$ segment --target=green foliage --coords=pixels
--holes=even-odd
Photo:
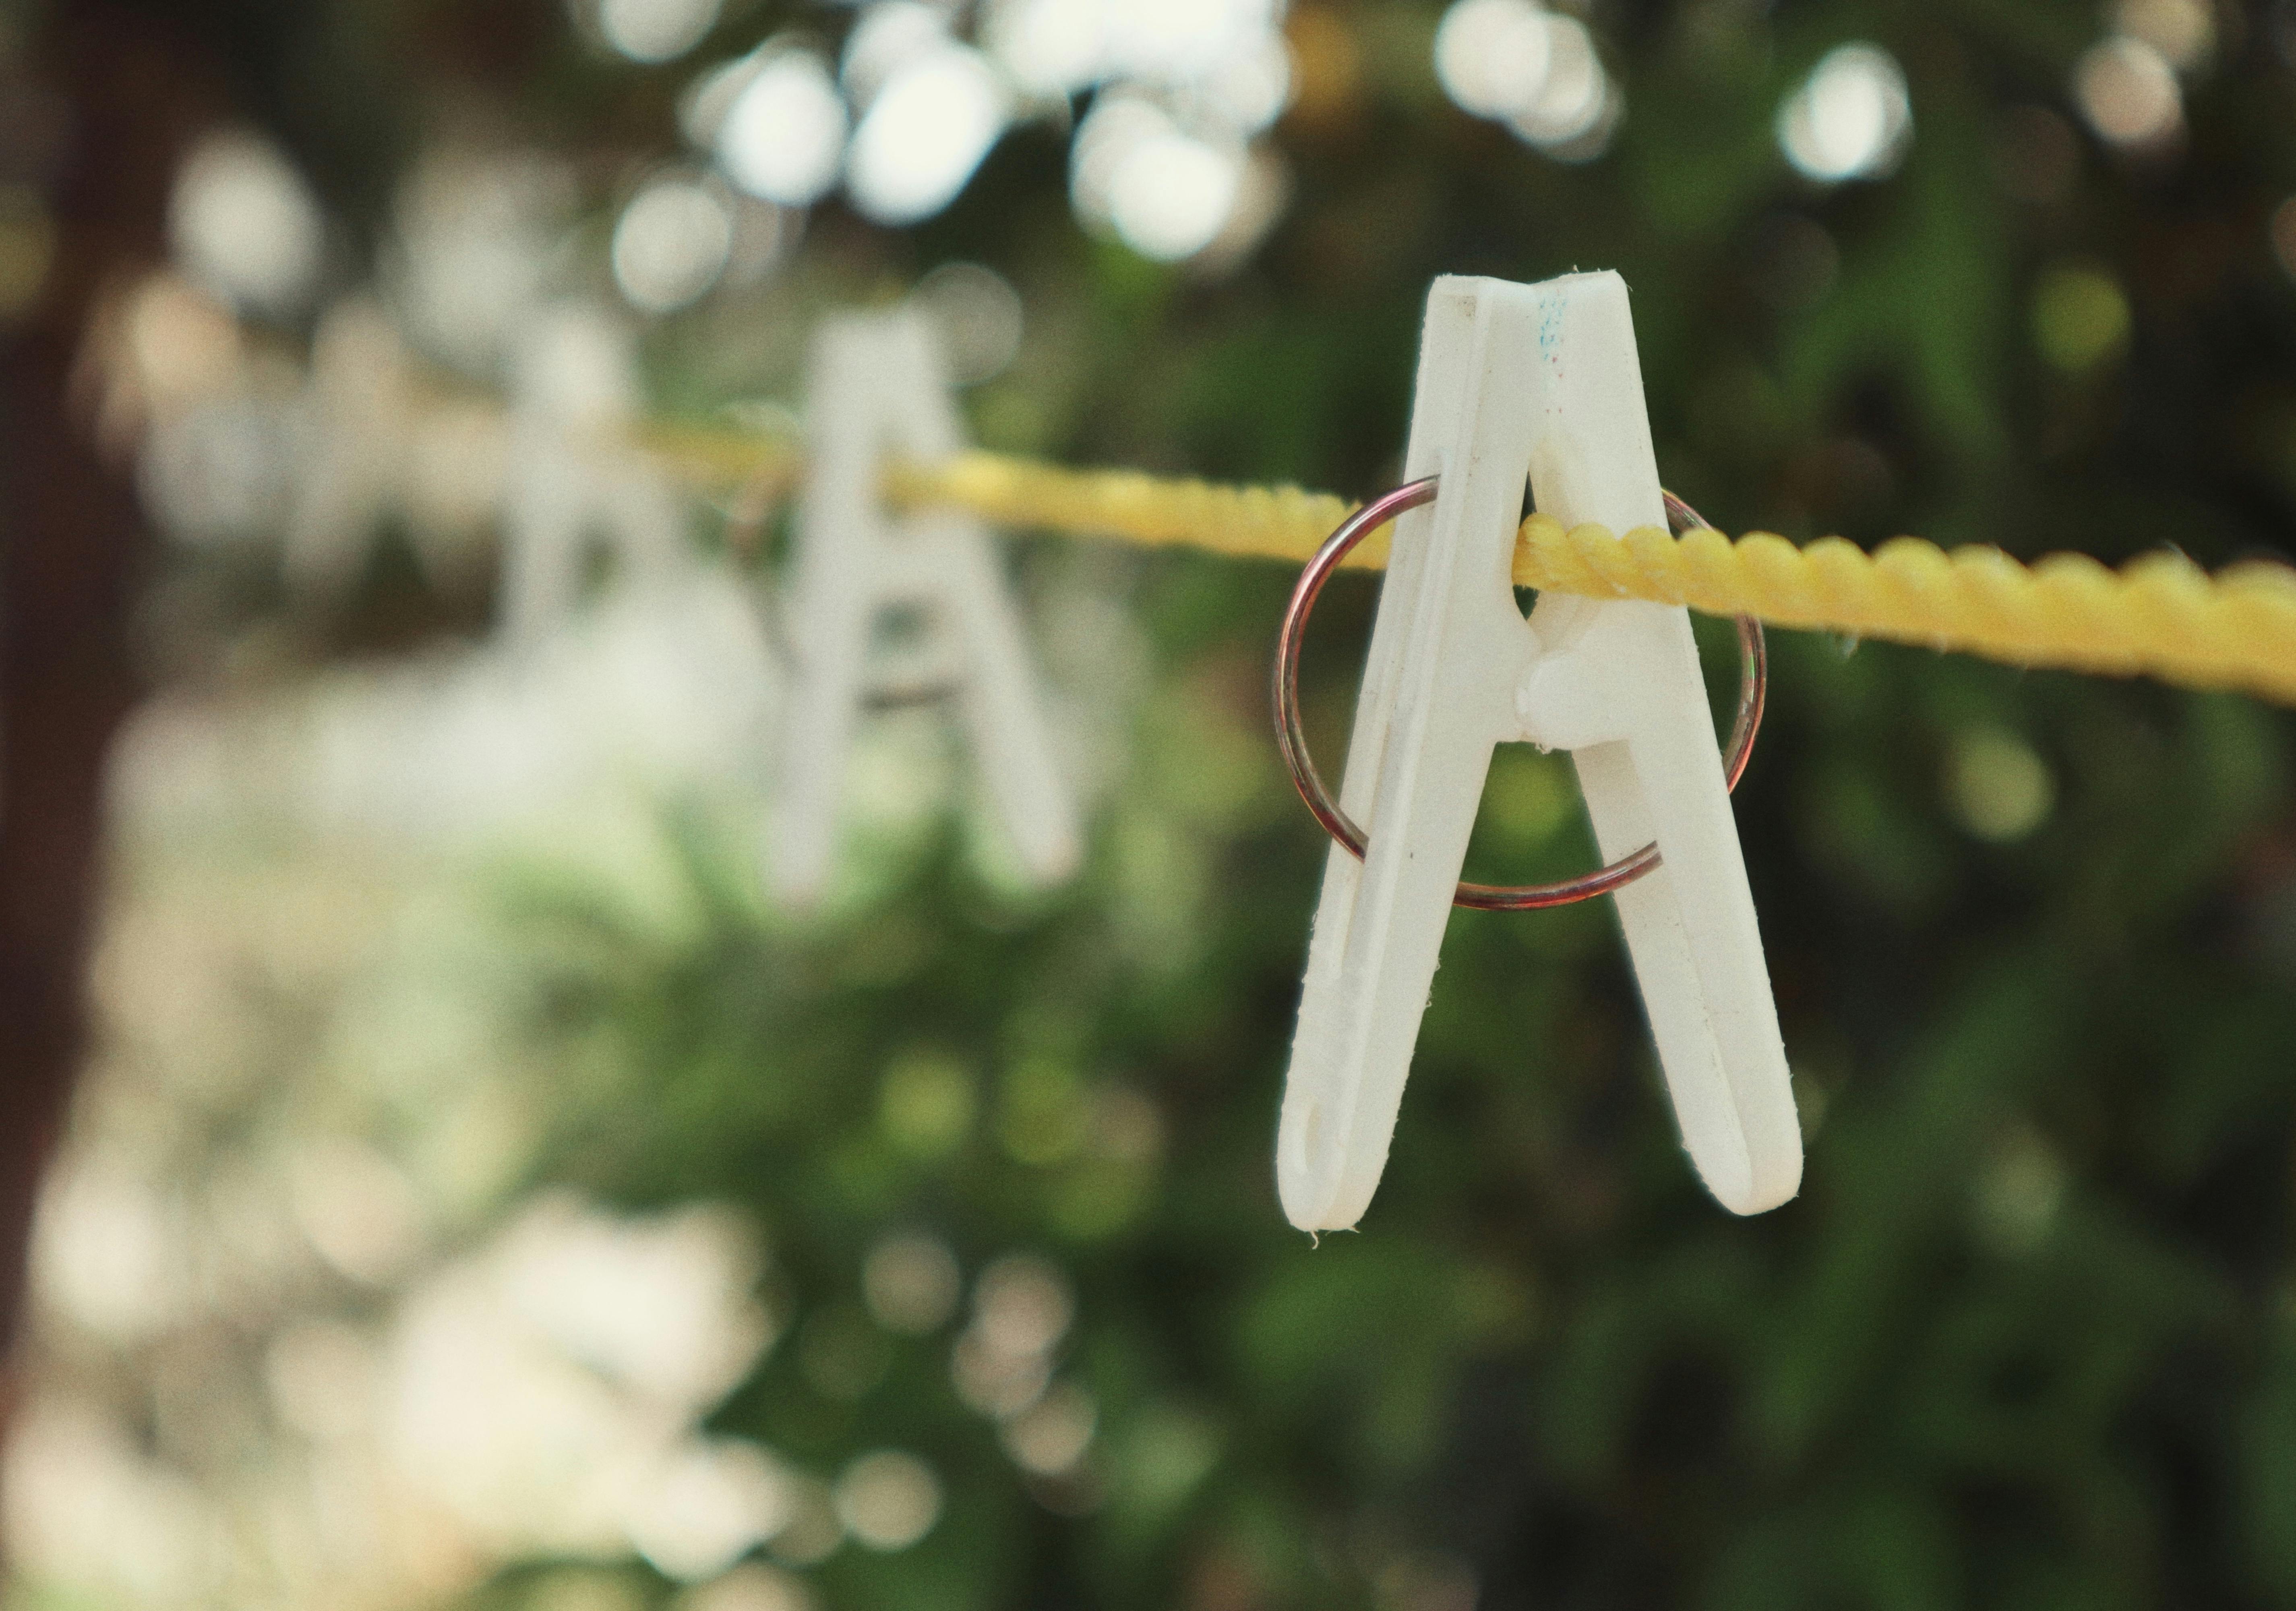
[[[836,1606],[1438,1607],[1447,1556],[1471,1563],[1487,1607],[1924,1607],[2281,1604],[2296,1596],[2296,1344],[2290,1245],[2296,1085],[2296,724],[2254,704],[1780,635],[1771,722],[1738,804],[1811,1147],[1801,1200],[1756,1222],[1731,1221],[1702,1196],[1678,1154],[1607,913],[1455,916],[1384,1188],[1359,1234],[1310,1243],[1283,1227],[1268,1166],[1278,1084],[1323,846],[1274,766],[1261,686],[1283,577],[1177,554],[1140,561],[1128,604],[1156,655],[1084,878],[1048,898],[1015,895],[950,831],[864,846],[834,920],[797,926],[759,904],[752,866],[706,826],[676,826],[693,923],[670,938],[558,895],[528,912],[537,1032],[613,1077],[553,1166],[634,1202],[723,1196],[754,1205],[770,1231],[788,1336],[718,1418],[821,1470],[887,1443],[922,1451],[947,1483],[946,1518],[910,1552],[836,1554],[816,1574]],[[1352,91],[1283,132],[1296,177],[1286,221],[1240,275],[1207,285],[1072,229],[1053,134],[1014,135],[949,214],[899,239],[824,213],[794,280],[693,313],[658,339],[665,390],[702,403],[787,375],[798,311],[954,257],[991,262],[1023,291],[1033,332],[1016,368],[976,399],[986,440],[1071,458],[1372,489],[1392,473],[1426,278],[1617,266],[1633,286],[1661,465],[1720,524],[2084,549],[2111,561],[2169,541],[2208,564],[2286,547],[2296,489],[2296,302],[2267,236],[2296,128],[2284,19],[2220,6],[2215,67],[2188,85],[2190,129],[2173,154],[2118,155],[2079,131],[2064,86],[2099,27],[2088,4],[1702,4],[1595,6],[1592,12],[1630,111],[1609,156],[1566,168],[1445,105],[1423,70],[1431,10],[1362,4],[1317,9],[1362,46]],[[968,1275],[1014,1249],[1053,1259],[1078,1291],[1064,1366],[1100,1407],[1086,1476],[1026,1480],[950,1386],[950,1331],[890,1336],[861,1307],[863,1260],[887,1233],[946,1237]],[[1775,107],[1828,46],[1869,36],[1896,51],[1912,83],[1915,143],[1895,177],[1822,191],[1791,174],[1771,135]],[[1496,771],[1474,859],[1484,877],[1560,871],[1588,853],[1564,771],[1513,755]],[[1369,587],[1342,584],[1311,656],[1311,721],[1335,753]],[[2071,168],[2046,195],[2021,170],[2062,137]],[[1077,562],[1047,544],[1023,557],[1040,583]]]

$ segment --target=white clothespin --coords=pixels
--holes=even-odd
[[[499,408],[473,396],[439,396],[422,380],[420,360],[403,337],[393,316],[372,293],[359,292],[336,301],[317,322],[307,374],[288,417],[296,446],[285,500],[282,561],[284,580],[299,603],[324,608],[337,604],[359,579],[388,523],[399,523],[426,578],[444,591],[460,591],[491,558],[508,455],[508,426]]]
[[[848,751],[870,686],[872,643],[887,612],[913,612],[948,672],[987,787],[1029,874],[1048,884],[1071,875],[1082,858],[1077,805],[1054,761],[1053,745],[999,556],[979,522],[947,509],[898,513],[886,505],[882,481],[892,458],[930,463],[955,455],[964,443],[932,329],[921,311],[906,308],[828,319],[815,338],[809,373],[808,473],[797,515],[794,579],[787,601],[797,662],[782,747],[778,801],[767,861],[776,892],[793,905],[816,901],[830,880]]]
[[[570,302],[545,311],[531,325],[514,354],[511,462],[504,483],[501,630],[512,644],[533,644],[546,636],[575,611],[592,543],[602,543],[611,558],[618,586],[653,586],[680,575],[692,565],[684,514],[662,469],[624,439],[639,415],[639,382],[633,338],[624,325],[601,309]]]
[[[1398,520],[1353,730],[1341,806],[1369,835],[1364,862],[1335,845],[1327,861],[1283,1100],[1276,1161],[1286,1216],[1302,1229],[1351,1228],[1366,1207],[1382,1171],[1454,894],[1495,744],[1520,740],[1570,751],[1603,856],[1616,859],[1655,840],[1662,864],[1615,896],[1685,1145],[1708,1189],[1733,1212],[1755,1213],[1789,1200],[1800,1185],[1801,1139],[1766,966],[1686,610],[1648,603],[1543,595],[1527,623],[1514,602],[1509,576],[1527,478],[1538,508],[1569,525],[1597,521],[1618,531],[1665,522],[1626,288],[1614,273],[1525,284],[1449,275],[1434,282],[1425,316],[1406,478],[1441,477],[1434,504]]]
[[[403,509],[416,404],[414,359],[383,308],[372,296],[356,295],[339,301],[321,319],[315,333],[299,423],[308,436],[301,473],[295,486],[283,543],[283,567],[287,582],[298,596],[329,604],[347,591],[368,557],[386,517]]]

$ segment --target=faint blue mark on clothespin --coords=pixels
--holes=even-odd
[[[1685,1148],[1711,1194],[1733,1212],[1758,1212],[1792,1198],[1800,1180],[1800,1139],[1777,1019],[1687,612],[1657,604],[1543,595],[1527,622],[1514,602],[1509,576],[1527,480],[1539,508],[1569,526],[1596,521],[1617,531],[1666,524],[1625,284],[1609,273],[1570,275],[1534,286],[1452,275],[1435,281],[1427,306],[1405,479],[1441,477],[1435,502],[1398,520],[1353,730],[1341,806],[1369,835],[1363,862],[1335,845],[1327,860],[1285,1089],[1276,1157],[1279,1192],[1291,1221],[1307,1230],[1351,1228],[1366,1208],[1382,1173],[1494,744],[1516,740],[1570,751],[1603,857],[1614,860],[1655,841],[1662,863],[1615,896]],[[1537,1078],[1540,1048],[1525,1045],[1526,1075]]]

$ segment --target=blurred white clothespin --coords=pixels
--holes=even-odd
[[[499,408],[475,394],[445,394],[424,381],[422,362],[402,335],[394,315],[371,292],[356,292],[333,302],[316,325],[308,369],[299,393],[282,411],[291,453],[283,478],[282,569],[290,593],[299,605],[326,609],[340,604],[359,583],[386,531],[396,527],[430,583],[446,592],[461,592],[491,564],[506,453],[506,427]]]
[[[1683,607],[1545,595],[1526,623],[1511,592],[1511,565],[1527,479],[1538,508],[1569,525],[1595,521],[1620,531],[1666,522],[1624,282],[1610,273],[1570,275],[1533,286],[1453,275],[1436,280],[1427,305],[1406,467],[1408,479],[1440,476],[1433,504],[1398,520],[1354,727],[1341,807],[1369,838],[1362,862],[1335,845],[1327,862],[1284,1095],[1276,1159],[1285,1213],[1302,1229],[1351,1228],[1367,1206],[1382,1172],[1494,744],[1513,740],[1570,750],[1603,854],[1614,860],[1655,841],[1661,863],[1615,895],[1685,1145],[1709,1190],[1733,1212],[1754,1213],[1787,1201],[1800,1186],[1800,1138],[1772,995],[1693,635]],[[1536,1077],[1540,1048],[1526,1046],[1526,1077]]]
[[[372,296],[357,295],[338,301],[320,320],[314,334],[309,371],[297,421],[307,438],[283,540],[283,569],[289,586],[299,598],[328,604],[346,593],[368,559],[384,520],[405,508],[412,432],[417,407],[413,358],[384,309]]]
[[[501,629],[512,644],[530,644],[545,637],[576,609],[594,544],[604,548],[617,585],[649,585],[679,574],[692,563],[683,511],[663,469],[625,439],[639,418],[639,380],[631,335],[611,315],[579,303],[567,303],[539,314],[513,352],[510,463],[504,481]]]
[[[830,881],[848,754],[865,701],[873,692],[873,648],[888,617],[901,614],[947,679],[990,795],[1028,873],[1046,884],[1071,875],[1082,857],[1077,804],[1054,760],[1051,737],[999,555],[978,520],[945,508],[895,512],[882,492],[887,464],[896,457],[929,464],[959,452],[964,441],[931,325],[916,308],[830,318],[814,338],[808,401],[808,468],[796,521],[793,583],[785,599],[796,666],[781,752],[777,802],[767,862],[776,893],[794,905],[816,901]]]

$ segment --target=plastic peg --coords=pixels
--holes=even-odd
[[[536,316],[516,347],[509,450],[511,464],[503,489],[504,539],[501,631],[511,644],[531,647],[558,630],[578,608],[592,555],[602,547],[611,561],[612,584],[619,588],[655,587],[687,576],[693,565],[684,509],[661,465],[626,440],[639,415],[640,384],[634,334],[615,316],[584,303],[569,301]]]
[[[932,327],[916,308],[830,317],[815,335],[808,376],[808,473],[796,513],[793,576],[787,600],[795,662],[791,700],[781,741],[778,794],[766,859],[770,884],[785,904],[809,907],[824,895],[832,871],[847,758],[872,686],[873,649],[881,622],[896,611],[910,616],[944,674],[991,801],[1029,876],[1047,885],[1072,875],[1083,855],[1078,807],[1057,764],[1041,697],[998,551],[979,520],[946,507],[898,511],[884,497],[883,473],[894,457],[928,464],[955,455],[966,445]]]
[[[1439,277],[1428,299],[1404,480],[1441,477],[1435,502],[1398,519],[1353,728],[1340,804],[1369,835],[1361,863],[1335,844],[1327,859],[1284,1093],[1275,1161],[1280,1196],[1291,1222],[1310,1231],[1351,1228],[1367,1207],[1383,1170],[1464,854],[1496,744],[1517,740],[1570,751],[1603,855],[1614,859],[1656,840],[1662,863],[1615,896],[1683,1142],[1708,1189],[1729,1211],[1751,1214],[1788,1201],[1798,1189],[1802,1150],[1787,1067],[1709,703],[1684,607],[1544,595],[1527,622],[1514,601],[1510,571],[1525,490],[1566,526],[1597,521],[1618,531],[1665,522],[1626,288],[1615,273],[1575,275],[1530,286],[1485,278]]]

